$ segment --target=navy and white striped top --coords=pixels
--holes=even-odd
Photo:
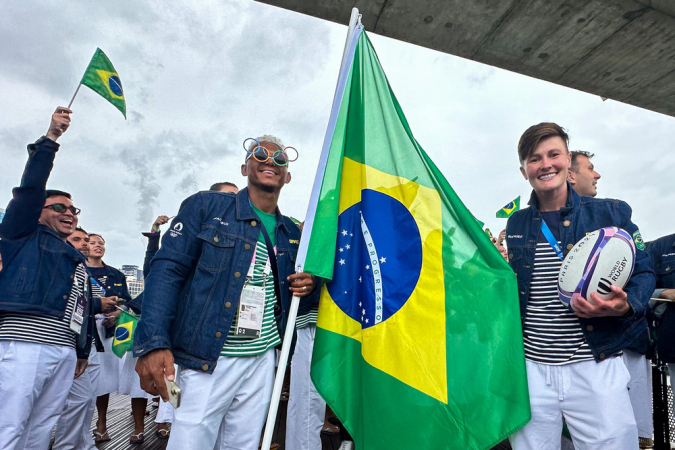
[[[79,264],[75,270],[73,286],[67,303],[64,317],[60,319],[56,317],[21,313],[6,313],[0,314],[0,340],[13,340],[41,344],[64,346],[72,348],[76,348],[76,334],[70,327],[70,323],[77,297],[84,291],[87,278],[86,270],[83,264]]]
[[[538,363],[558,365],[593,359],[591,350],[583,334],[579,320],[559,299],[557,289],[557,278],[562,262],[540,231],[536,250],[523,331],[525,352],[526,359]],[[559,229],[560,215],[559,211],[551,213],[541,213],[543,217],[560,245]]]

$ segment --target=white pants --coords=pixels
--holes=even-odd
[[[65,406],[57,422],[54,442],[52,450],[92,450],[96,448],[91,429],[91,424],[94,413],[96,401],[97,384],[100,368],[95,355],[96,351],[92,344],[91,354],[88,365],[85,371],[79,378],[75,379],[68,395]]]
[[[630,374],[631,378],[628,386],[631,403],[638,429],[638,436],[651,439],[653,435],[652,387],[651,363],[644,355],[628,350],[623,350],[623,360]]]
[[[630,375],[621,358],[616,357],[597,363],[592,360],[556,366],[542,364],[526,361],[532,419],[527,425],[509,438],[514,450],[560,450],[563,415],[577,450],[638,450],[637,428],[627,389]]]
[[[172,423],[173,421],[174,408],[169,402],[165,402],[160,399],[158,411],[155,419],[155,423]],[[177,374],[178,369],[178,365],[174,365],[174,368]]]
[[[310,372],[316,325],[311,325],[297,330],[297,341],[291,365],[291,376],[290,393],[288,405],[286,427],[286,441],[285,448],[299,450],[321,450],[322,446],[320,434],[323,426],[326,408],[326,403],[318,393],[310,377]]]
[[[261,432],[269,407],[274,378],[275,349],[270,349],[258,356],[219,357],[214,373],[210,374],[183,368],[179,369],[177,383],[182,391],[182,400],[180,408],[175,409],[171,433],[167,450],[202,450],[206,449],[227,450],[252,450],[258,448]]]
[[[0,417],[0,448],[4,450],[27,449],[48,449],[51,431],[63,409],[73,381],[77,357],[75,350],[64,346],[37,344],[17,341],[3,340],[0,344],[0,403],[2,410]]]

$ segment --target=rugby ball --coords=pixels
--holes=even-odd
[[[558,280],[558,294],[561,302],[573,310],[577,310],[572,306],[572,300],[580,296],[592,303],[590,295],[593,291],[603,300],[610,299],[613,295],[610,288],[611,285],[623,288],[628,281],[634,268],[636,253],[635,245],[631,237],[625,230],[615,227],[606,227],[595,231],[587,235],[574,245],[565,258],[560,269]]]

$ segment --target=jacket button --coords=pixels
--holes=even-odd
[[[589,325],[585,328],[589,331],[593,331],[594,329],[595,328],[591,325]]]
[[[254,220],[252,221],[251,222],[251,226],[256,226],[257,224],[258,223]]]
[[[521,295],[525,295],[525,291],[522,291],[521,289],[520,293]]]
[[[230,308],[231,306],[231,302],[226,302],[225,305],[226,308]]]
[[[207,367],[209,366],[205,364],[202,366],[202,370],[207,371],[209,367]]]
[[[235,272],[234,275],[235,278],[240,278],[241,275],[240,272]]]
[[[67,295],[63,295],[63,297],[62,297],[64,300],[69,298],[68,297]]]
[[[568,251],[572,249],[573,248],[573,244],[569,244],[568,243],[567,248]]]
[[[605,357],[605,353],[600,353],[600,355],[599,355],[601,359],[604,359]]]
[[[215,335],[216,338],[220,338],[222,335],[222,333],[220,332],[216,332]]]
[[[530,265],[525,265],[522,267],[526,268],[530,268]]]
[[[509,253],[508,257],[510,258],[508,259],[512,259],[513,257],[513,253]]]
[[[219,240],[218,236],[214,236],[213,240],[215,241],[213,242],[219,242]]]
[[[244,248],[246,249],[244,250],[249,250],[251,246],[249,245],[251,244],[245,244]]]
[[[671,269],[669,265],[668,268],[667,266],[665,270],[667,271],[671,271],[669,270]]]
[[[74,275],[70,275],[70,277],[69,277],[72,281],[74,279]]]
[[[565,220],[563,223],[564,228],[565,227],[569,227],[571,223],[569,220]]]

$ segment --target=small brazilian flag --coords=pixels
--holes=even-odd
[[[510,202],[502,208],[496,213],[496,218],[507,218],[511,216],[514,212],[520,210],[520,195],[517,198]]]
[[[127,312],[123,311],[117,319],[115,333],[112,346],[112,350],[115,355],[122,358],[126,352],[133,350],[133,334],[139,319],[138,317]]]
[[[324,278],[310,372],[317,389],[353,437],[356,449],[490,449],[531,419],[517,287],[513,272],[414,136],[386,78],[370,40],[359,23],[350,39],[340,75],[296,263],[299,270]]]
[[[126,106],[124,94],[120,78],[117,72],[108,58],[100,48],[97,49],[80,83],[91,88],[94,91],[103,97],[116,107],[126,117]]]

